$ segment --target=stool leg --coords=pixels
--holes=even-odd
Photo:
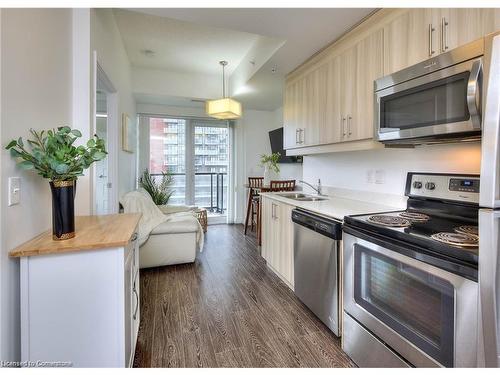
[[[248,222],[250,214],[252,197],[252,189],[250,188],[249,190],[247,207],[246,218],[244,228],[244,232],[245,236],[247,234]]]
[[[258,245],[261,246],[262,240],[262,228],[261,224],[262,220],[261,214],[262,215],[261,204],[261,200],[260,196],[258,201],[257,208],[257,229]]]

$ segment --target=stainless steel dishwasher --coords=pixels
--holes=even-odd
[[[294,224],[294,291],[297,296],[335,335],[340,336],[339,315],[339,242],[341,238],[341,222],[326,218],[301,209],[293,209],[292,214],[292,220]]]

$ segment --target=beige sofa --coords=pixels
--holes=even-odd
[[[147,240],[140,248],[140,268],[145,268],[194,262],[196,257],[197,247],[197,233],[199,229],[199,224],[197,219],[191,214],[174,213],[166,215],[171,217],[171,219],[160,224],[151,231]]]
[[[145,268],[186,263],[195,262],[197,250],[203,250],[203,231],[193,212],[193,207],[185,206],[156,206],[146,192],[139,190],[125,194],[121,201],[125,212],[138,212],[143,214],[139,223],[139,237],[140,249],[139,254],[140,268]]]

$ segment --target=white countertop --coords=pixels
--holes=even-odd
[[[260,193],[262,195],[287,204],[313,212],[340,220],[343,220],[345,216],[360,214],[376,213],[380,212],[393,211],[400,209],[400,207],[384,205],[370,202],[334,196],[324,196],[325,200],[317,201],[301,201],[281,196],[288,193],[267,192],[269,193]],[[297,193],[295,192],[290,192],[289,194]]]

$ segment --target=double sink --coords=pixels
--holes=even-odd
[[[276,195],[286,198],[291,199],[298,201],[304,201],[302,202],[311,201],[320,201],[327,200],[327,198],[300,193],[280,193]]]

